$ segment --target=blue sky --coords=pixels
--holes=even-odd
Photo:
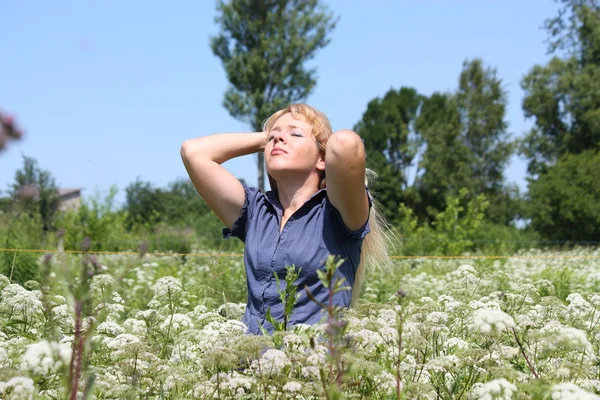
[[[5,191],[22,163],[21,153],[36,158],[42,168],[50,170],[61,187],[84,187],[84,196],[106,191],[113,184],[119,189],[118,203],[124,201],[124,188],[138,177],[161,187],[186,174],[179,155],[180,144],[186,139],[221,132],[246,132],[250,127],[232,118],[222,106],[223,94],[228,84],[220,61],[210,50],[208,38],[219,30],[215,22],[216,0],[180,0],[175,2],[130,0],[29,1],[7,0],[1,6],[3,33],[0,37],[3,58],[0,85],[0,109],[13,113],[26,134],[22,142],[12,142],[0,156],[0,191]],[[555,15],[558,5],[551,0],[504,1],[456,0],[419,1],[415,0],[328,0],[326,4],[341,18],[329,45],[318,53],[314,63],[318,68],[318,85],[306,102],[327,113],[334,129],[351,128],[361,117],[371,99],[381,96],[389,89],[410,86],[427,95],[433,92],[455,90],[463,60],[481,57],[488,66],[495,67],[509,94],[507,117],[510,133],[520,137],[532,124],[524,118],[521,106],[523,94],[519,82],[533,65],[547,62],[546,33],[541,27],[545,19]],[[247,156],[224,163],[233,174],[256,185],[255,156]],[[505,174],[507,181],[518,183],[524,190],[525,162],[514,156]]]

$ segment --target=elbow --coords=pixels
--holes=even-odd
[[[180,148],[180,154],[184,162],[185,162],[193,158],[196,158],[198,154],[198,146],[191,140],[185,140],[182,144]]]
[[[181,157],[185,162],[188,158],[189,152],[190,143],[189,145],[189,140],[187,140],[183,142],[180,148],[180,153]]]
[[[352,130],[339,130],[330,137],[327,143],[326,157],[351,160],[364,160],[366,156],[364,144],[360,136]]]

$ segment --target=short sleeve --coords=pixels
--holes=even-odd
[[[337,209],[330,203],[329,204],[333,214],[333,219],[336,227],[342,231],[348,237],[354,239],[363,239],[370,231],[370,226],[369,222],[370,218],[370,212],[364,225],[359,229],[355,231],[351,231],[345,224],[341,215]],[[369,210],[371,209],[373,202],[372,196],[367,188],[366,188],[369,205]]]
[[[245,243],[245,239],[249,221],[253,213],[254,206],[257,202],[257,199],[261,194],[260,190],[255,187],[249,187],[243,182],[241,182],[245,193],[245,202],[240,214],[236,221],[233,224],[231,230],[227,227],[222,230],[224,240],[233,237],[237,237]]]

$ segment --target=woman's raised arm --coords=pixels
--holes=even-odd
[[[228,229],[232,227],[233,223],[238,219],[245,202],[245,194],[242,186],[238,179],[221,165],[232,158],[264,151],[267,139],[265,132],[256,132],[252,133],[221,133],[184,141],[181,147],[181,156],[187,172],[197,191]]]
[[[325,160],[327,195],[333,206],[339,211],[346,226],[352,231],[360,229],[367,221],[369,214],[369,206],[368,197],[365,186],[366,164],[366,158],[364,145],[359,135],[349,130],[341,130],[334,133],[328,140]]]

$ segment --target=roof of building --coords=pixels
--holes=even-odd
[[[67,195],[82,192],[80,191],[84,189],[82,188],[59,188],[58,190],[59,196],[65,196]]]

